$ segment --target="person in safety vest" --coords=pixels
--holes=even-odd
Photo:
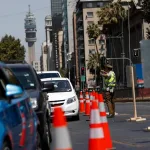
[[[105,68],[103,71],[102,69],[100,73],[104,78],[104,82],[105,86],[103,90],[104,90],[104,95],[105,101],[107,105],[109,113],[110,114],[106,117],[111,118],[113,118],[115,115],[115,103],[113,98],[114,96],[114,92],[116,84],[116,76],[113,70],[112,71],[113,67],[111,65],[107,64],[106,66],[105,64]]]

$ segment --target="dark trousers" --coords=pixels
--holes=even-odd
[[[106,104],[108,108],[109,114],[111,114],[115,115],[115,108],[114,95],[114,91],[113,93],[111,92],[105,91],[104,93],[104,97]]]

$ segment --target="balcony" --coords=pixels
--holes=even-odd
[[[77,19],[77,23],[82,22],[83,22],[83,17],[82,16]]]
[[[81,25],[77,30],[77,32],[82,32],[83,31],[83,27]]]
[[[83,36],[78,36],[80,37],[76,40],[80,41],[83,41],[84,40]]]
[[[84,49],[84,45],[83,44],[79,46],[78,47],[79,50],[83,50]]]

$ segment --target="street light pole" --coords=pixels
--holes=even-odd
[[[131,61],[131,49],[130,36],[130,6],[128,1],[128,35],[129,49],[129,58]],[[131,64],[130,63],[130,65],[131,65]]]

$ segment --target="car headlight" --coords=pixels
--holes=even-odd
[[[67,104],[69,104],[77,100],[76,99],[75,97],[71,97],[73,98],[69,98],[67,101]]]
[[[33,109],[37,109],[38,105],[37,100],[37,98],[30,98],[30,101]]]

